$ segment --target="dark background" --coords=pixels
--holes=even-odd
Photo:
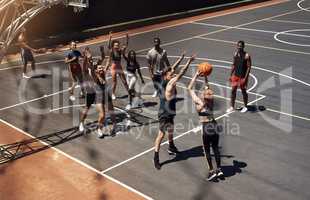
[[[74,13],[72,6],[58,5],[44,11],[26,25],[28,38],[34,47],[43,46],[54,44],[64,44],[72,40],[81,40],[99,35],[105,34],[112,30],[115,31],[119,31],[145,25],[169,20],[191,15],[184,14],[172,17],[165,18],[158,20],[151,20],[145,23],[138,23],[125,26],[109,27],[105,28],[102,26],[114,25],[119,23],[148,18],[157,16],[189,11],[194,9],[207,8],[217,5],[234,2],[240,2],[243,0],[127,0],[89,0],[89,8],[79,13]],[[93,28],[102,27],[94,31],[82,32],[84,30]],[[254,0],[246,3],[251,3],[258,0]],[[216,7],[211,10],[218,10]],[[202,11],[203,13],[207,11]]]

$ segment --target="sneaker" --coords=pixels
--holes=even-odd
[[[216,173],[217,177],[221,177],[225,175],[224,174],[220,168],[219,167],[216,171]]]
[[[76,100],[75,96],[72,95],[68,98],[72,101],[75,101]]]
[[[210,170],[206,179],[209,181],[212,181],[215,177],[216,179],[217,173],[213,170],[211,170],[211,172]]]
[[[85,98],[85,96],[83,92],[80,92],[79,98]]]
[[[116,126],[113,126],[110,130],[110,134],[109,132],[110,136],[112,136],[112,137],[116,135]]]
[[[97,130],[97,134],[98,138],[103,138],[104,136],[104,134],[101,128],[98,128]]]
[[[169,146],[168,150],[167,150],[170,155],[175,155],[179,153],[179,152],[176,146],[174,145],[169,145]]]
[[[115,94],[113,94],[111,95],[112,99],[113,100],[117,99],[116,98]]]
[[[226,112],[227,113],[231,113],[231,112],[235,110],[233,109],[235,108],[231,107],[227,109]]]
[[[128,110],[132,109],[131,108],[131,106],[132,105],[128,104],[125,109]]]
[[[85,130],[84,123],[82,122],[80,122],[79,126],[79,130],[80,132],[84,132]]]
[[[157,90],[153,93],[152,97],[154,98],[158,96],[158,94]]]
[[[240,112],[243,113],[245,113],[249,110],[248,109],[245,105],[241,110]]]
[[[22,75],[22,77],[26,79],[30,79],[32,77],[27,76],[24,72]]]
[[[155,156],[154,155],[153,164],[154,162],[154,167],[158,170],[162,169],[161,168],[161,166],[159,162],[159,158]]]

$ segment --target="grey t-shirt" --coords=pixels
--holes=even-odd
[[[155,73],[161,73],[165,67],[169,65],[169,62],[167,57],[167,53],[166,51],[162,49],[159,51],[158,51],[154,48],[153,48],[149,50],[146,57],[148,61],[148,63],[153,65],[155,70]]]

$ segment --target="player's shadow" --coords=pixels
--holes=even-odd
[[[161,163],[161,166],[171,163],[177,162],[190,159],[191,158],[200,157],[202,157],[206,156],[204,154],[203,147],[201,146],[197,146],[183,151],[182,151],[179,153],[173,158],[165,161]],[[226,158],[232,158],[235,156],[231,155],[221,155],[221,157]],[[210,155],[213,157],[214,157],[214,155]]]
[[[37,74],[32,76],[31,75],[31,79],[44,79],[49,77],[50,76],[52,75],[46,74]]]
[[[266,107],[261,105],[257,106],[258,105],[250,105],[248,106],[247,107],[249,112],[255,113],[258,112],[262,112],[266,110]]]
[[[151,102],[147,101],[149,102],[144,102],[142,107],[146,108],[149,107],[153,107],[157,105],[159,103],[155,102]]]
[[[247,163],[241,161],[233,160],[233,161],[232,165],[223,165],[221,168],[223,172],[224,176],[220,177],[219,179],[223,181],[224,180],[227,178],[234,176],[234,175],[242,173],[242,169],[246,167],[247,167]]]

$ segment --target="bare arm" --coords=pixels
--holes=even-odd
[[[112,43],[111,45],[112,37],[112,31],[110,31],[109,34],[108,47],[108,49],[112,49],[112,45],[111,47]]]
[[[144,84],[145,83],[140,69],[140,65],[137,70],[140,77],[142,83]]]
[[[171,79],[168,84],[176,85],[177,81],[179,81],[183,75],[184,75],[191,63],[195,58],[194,54],[193,56],[191,56],[185,65],[177,75],[175,78]]]
[[[193,102],[197,105],[195,106],[201,107],[203,106],[203,102],[201,100],[196,94],[194,90],[192,89],[194,84],[195,83],[198,76],[199,76],[199,72],[197,71],[193,78],[192,80],[191,78],[190,84],[189,82],[188,89],[190,94],[193,100]]]
[[[111,50],[110,53],[110,54],[106,63],[106,64],[104,68],[106,72],[108,70],[112,60],[112,54],[111,56],[112,52]]]
[[[175,72],[175,70],[179,65],[184,58],[185,54],[185,52],[183,52],[180,58],[175,62],[171,68],[173,73]]]
[[[251,62],[251,58],[249,54],[246,54],[247,65],[247,69],[245,79],[249,79],[248,78],[252,64]]]

